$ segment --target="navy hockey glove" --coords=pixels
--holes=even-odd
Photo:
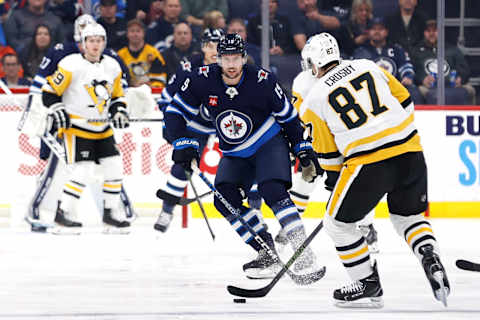
[[[323,174],[323,170],[321,168],[316,155],[314,151],[310,142],[305,140],[296,145],[294,148],[294,152],[298,158],[302,167],[302,178],[307,182],[313,182],[317,176],[321,176]]]
[[[49,117],[50,115],[53,119],[54,130],[63,129],[67,129],[71,127],[71,121],[63,103],[56,103],[50,107],[50,112]]]
[[[199,148],[199,144],[197,140],[192,138],[178,138],[180,139],[174,140],[172,144],[174,148],[172,156],[172,160],[177,164],[181,165],[187,172],[192,172],[192,163],[195,159],[197,165],[199,164],[200,158],[198,150]]]
[[[129,119],[127,110],[125,105],[122,103],[116,102],[118,103],[113,103],[109,108],[109,119],[111,119],[113,123],[114,128],[120,129],[124,129],[128,127],[129,127]]]

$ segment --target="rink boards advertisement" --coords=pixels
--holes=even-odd
[[[416,106],[415,122],[421,137],[428,168],[430,212],[430,217],[455,217],[476,218],[480,216],[480,107],[446,107]],[[132,123],[129,129],[115,131],[115,135],[118,146],[121,151],[124,170],[124,184],[131,201],[140,215],[156,216],[162,202],[155,196],[156,190],[165,185],[168,173],[171,166],[171,147],[162,137],[162,122],[157,122]],[[16,130],[21,113],[21,108],[11,103],[12,99],[2,95],[0,102],[0,129],[2,133],[2,159],[0,189],[0,224],[15,224],[22,220],[29,202],[35,192],[38,176],[45,169],[46,162],[38,159],[39,139],[30,137]],[[215,139],[211,139],[202,157],[201,168],[210,180],[214,180],[216,169],[221,153]],[[329,194],[323,187],[321,180],[311,198],[305,217],[322,217]],[[62,189],[62,179],[53,179],[53,184],[45,198],[42,210],[53,211]],[[101,192],[101,175],[92,173],[90,190],[82,201],[87,206],[95,208],[95,203],[100,201],[95,195]],[[205,197],[204,204],[211,217],[220,217],[212,205],[213,197]],[[385,218],[388,214],[386,203],[382,201],[376,209],[376,216]],[[194,177],[194,183],[201,194],[209,190],[198,177]],[[191,205],[190,210],[194,218],[201,216],[197,205]],[[16,94],[17,105],[26,102],[26,94]],[[266,217],[273,216],[266,207],[265,211]],[[189,197],[194,194],[187,190]]]

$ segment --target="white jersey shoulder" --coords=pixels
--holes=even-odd
[[[292,89],[292,103],[299,112],[303,101],[306,97],[313,86],[318,79],[313,76],[310,70],[304,70],[296,76],[293,82]]]

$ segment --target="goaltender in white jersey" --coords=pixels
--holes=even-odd
[[[65,183],[61,199],[55,217],[55,222],[61,226],[71,228],[82,227],[81,223],[73,220],[71,215],[75,202],[79,200],[91,174],[95,163],[99,163],[102,169],[104,178],[103,189],[104,210],[103,215],[103,221],[106,225],[116,228],[126,228],[130,225],[128,221],[121,221],[117,219],[113,215],[119,201],[120,191],[122,186],[123,170],[121,158],[113,136],[113,131],[109,122],[87,123],[87,119],[111,119],[115,128],[125,128],[129,125],[129,121],[121,81],[122,74],[121,67],[115,59],[102,54],[106,41],[106,33],[102,26],[97,24],[86,25],[81,34],[84,54],[71,54],[61,60],[55,73],[47,78],[47,83],[43,88],[42,98],[44,105],[48,107],[58,133],[59,138],[63,138],[66,151],[67,161],[72,169],[70,180]]]
[[[383,307],[383,294],[376,263],[370,260],[370,251],[362,234],[355,226],[386,194],[390,218],[398,234],[404,238],[421,263],[436,298],[445,304],[450,288],[446,273],[440,260],[438,245],[432,227],[422,214],[427,208],[427,171],[419,136],[414,123],[414,107],[407,89],[389,73],[368,60],[341,61],[337,40],[328,33],[322,33],[309,39],[305,58],[317,80],[300,107],[301,120],[313,125],[313,147],[320,157],[320,163],[323,169],[341,171],[327,206],[324,222],[325,229],[334,242],[338,255],[353,283],[336,290],[333,295],[337,306]]]

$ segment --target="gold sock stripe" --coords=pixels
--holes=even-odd
[[[433,235],[433,231],[431,228],[427,227],[423,227],[413,232],[409,235],[407,239],[407,243],[411,246],[411,243],[413,239],[414,238],[418,235],[424,233],[428,233]]]

